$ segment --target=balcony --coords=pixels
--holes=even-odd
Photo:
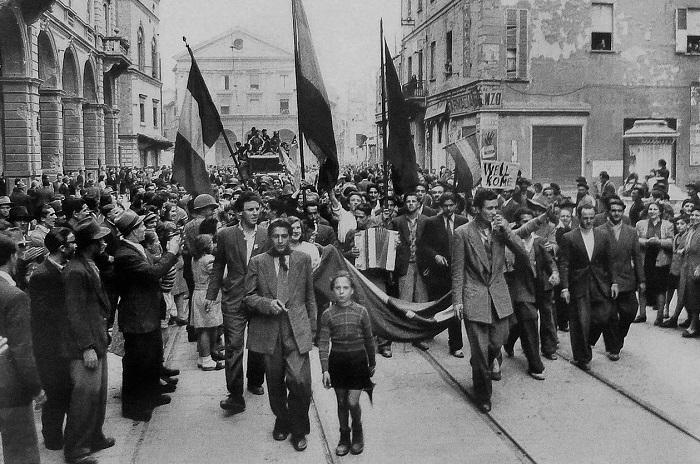
[[[129,41],[123,37],[115,36],[103,38],[103,48],[105,56],[104,63],[107,72],[115,78],[127,70],[131,64],[129,56]]]
[[[404,97],[408,100],[416,99],[424,102],[427,95],[427,86],[425,81],[415,79],[411,79],[410,81],[402,86],[402,90]]]

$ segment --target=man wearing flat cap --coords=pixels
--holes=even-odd
[[[119,276],[118,288],[120,299],[118,306],[118,320],[120,329],[123,333],[125,342],[124,346],[122,396],[122,415],[133,420],[145,421],[150,420],[153,407],[170,403],[170,396],[161,394],[160,377],[162,358],[162,338],[160,328],[162,294],[159,281],[176,263],[182,239],[177,235],[170,239],[166,247],[167,251],[158,263],[154,263],[141,244],[145,237],[146,228],[142,218],[129,209],[116,218],[115,223],[122,236],[122,242],[115,254],[114,264],[115,274]]]
[[[70,374],[72,389],[64,436],[64,455],[68,463],[92,464],[98,461],[89,454],[115,445],[114,439],[105,436],[102,429],[104,425],[108,383],[107,348],[109,344],[105,319],[108,314],[109,304],[95,260],[105,249],[104,237],[109,234],[109,230],[99,226],[92,218],[86,218],[76,225],[74,234],[77,247],[76,255],[64,268],[62,274],[65,290],[65,308],[68,321],[68,330],[63,341],[70,363]]]
[[[10,209],[12,208],[13,204],[8,196],[2,196],[0,199],[0,219],[4,220],[9,221],[9,217]]]

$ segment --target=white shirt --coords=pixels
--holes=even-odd
[[[594,234],[592,229],[590,230],[580,229],[584,243],[589,259],[592,260],[595,242],[594,239]]]
[[[239,227],[243,234],[246,242],[246,263],[249,263],[254,249],[256,233],[257,233],[257,224],[252,232],[247,232],[239,223]]]
[[[7,283],[14,287],[16,287],[16,283],[14,280],[7,272],[0,270],[0,278],[2,278],[7,281]]]
[[[348,211],[341,207],[338,209],[333,209],[333,213],[338,219],[338,238],[341,243],[344,243],[347,233],[351,230],[357,229],[357,223],[355,218],[352,212]]]

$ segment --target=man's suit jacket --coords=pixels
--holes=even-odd
[[[65,291],[65,308],[69,326],[65,342],[68,358],[73,359],[83,359],[83,352],[90,348],[94,349],[100,359],[106,355],[108,344],[107,329],[105,319],[109,314],[110,308],[108,297],[103,287],[100,276],[82,257],[76,256],[64,268],[62,274]]]
[[[660,250],[657,255],[655,267],[669,266],[672,259],[672,252],[674,232],[673,224],[666,220],[662,220],[661,225]],[[649,223],[647,218],[636,223],[636,229],[638,237],[641,241],[646,241]],[[645,247],[642,246],[642,253],[645,253]]]
[[[220,290],[222,294],[222,305],[232,309],[240,306],[245,296],[245,280],[248,269],[246,241],[243,232],[239,226],[232,226],[221,229],[217,234],[217,246],[213,268],[207,292],[207,299],[215,301]],[[257,226],[251,258],[267,251],[270,247],[266,227]],[[224,278],[224,271],[227,272]]]
[[[312,350],[312,338],[316,330],[317,310],[312,273],[311,257],[301,252],[292,251],[288,258],[288,297],[286,305],[288,311],[274,316],[271,304],[277,297],[277,275],[273,256],[269,253],[264,253],[251,259],[248,270],[245,287],[246,293],[245,304],[253,312],[249,323],[247,347],[250,351],[266,354],[273,354],[281,325],[288,316],[297,347],[301,355]]]
[[[426,217],[433,217],[437,215],[439,213],[434,209],[430,207],[431,206],[424,205],[420,214]]]
[[[126,333],[147,333],[160,329],[161,307],[162,294],[159,281],[175,264],[177,260],[176,254],[165,252],[158,263],[153,263],[147,252],[145,257],[130,242],[122,241],[121,245],[116,252],[114,262],[115,273],[118,278],[118,287],[120,298],[118,306],[119,312],[119,328]]]
[[[514,266],[514,270],[506,275],[508,285],[512,300],[515,302],[525,302],[536,303],[538,296],[542,295],[543,291],[551,290],[552,286],[549,282],[549,278],[555,269],[556,269],[552,255],[545,249],[545,240],[537,235],[533,242],[533,248],[535,256],[535,268],[534,271],[530,263],[530,258],[524,245],[514,248],[515,261]],[[537,310],[527,315],[524,319],[533,319],[537,317]]]
[[[620,292],[625,292],[636,291],[640,283],[645,282],[645,277],[643,260],[643,256],[641,252],[637,233],[634,227],[623,223],[620,230],[619,239],[616,239],[611,222],[607,222],[596,229],[598,229],[609,234],[612,246],[613,258],[613,265],[616,269],[617,276]]]
[[[450,265],[452,261],[450,250],[450,240],[448,232],[445,226],[445,220],[443,214],[439,214],[426,220],[423,232],[419,242],[417,242],[417,264],[422,275],[426,277],[431,286],[436,285],[441,287],[445,287],[445,291],[449,291],[450,282],[449,271],[449,267],[445,268],[439,265],[435,261],[435,256],[440,255],[444,256]],[[453,233],[461,226],[467,223],[467,218],[463,216],[455,214],[453,217],[454,223],[454,229]]]
[[[64,358],[68,356],[66,341],[69,337],[70,327],[65,306],[65,289],[61,270],[49,260],[45,259],[34,272],[29,282],[28,291],[31,301],[31,323],[34,352],[37,358]]]
[[[319,223],[317,227],[315,242],[317,244],[324,246],[330,245],[339,246],[339,242],[335,232],[332,227]]]
[[[10,285],[4,278],[0,277],[0,336],[8,339],[8,351],[0,355],[0,408],[5,408],[23,406],[29,404],[34,396],[38,394],[41,388],[33,352],[30,322],[30,297],[18,288]]]
[[[616,269],[613,265],[613,251],[610,237],[606,232],[594,229],[594,248],[591,260],[589,259],[580,228],[577,228],[569,232],[562,237],[562,245],[560,249],[560,271],[562,289],[569,289],[572,299],[590,297],[590,301],[603,301],[611,298],[611,283],[617,283]]]
[[[410,243],[411,245],[409,222],[406,215],[402,215],[393,219],[391,225],[391,229],[399,232],[400,243],[396,250],[395,274],[399,276],[405,276],[408,269],[410,257]],[[417,247],[425,229],[425,225],[428,218],[422,214],[416,218],[416,255],[418,254]]]
[[[482,240],[477,221],[472,221],[456,229],[452,248],[452,282],[453,302],[463,304],[463,314],[467,321],[492,324],[492,306],[500,320],[513,314],[513,309],[509,290],[504,276],[505,254],[505,247],[512,249],[521,246],[518,239],[510,229],[500,232],[493,232],[491,242],[491,251],[492,259],[489,261],[485,246]]]

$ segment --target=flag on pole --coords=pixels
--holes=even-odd
[[[211,190],[211,184],[206,166],[205,158],[206,152],[212,148],[223,132],[223,126],[218,112],[190,48],[186,46],[192,59],[183,106],[180,116],[178,132],[176,138],[173,166],[173,176],[188,192],[207,193]]]
[[[292,0],[295,31],[296,31],[295,53],[299,125],[309,147],[319,161],[319,167],[318,186],[319,190],[326,190],[335,186],[338,178],[339,168],[336,145],[334,135],[332,117],[329,101],[321,75],[320,68],[314,48],[307,18],[301,0]]]
[[[410,130],[408,109],[405,102],[397,73],[387,45],[384,40],[385,54],[385,61],[388,131],[388,138],[386,158],[392,165],[391,171],[394,190],[399,195],[414,189],[419,182],[417,171],[415,150]]]
[[[465,192],[470,195],[473,188],[478,184],[481,179],[481,165],[478,147],[476,137],[476,132],[472,132],[465,137],[458,140],[450,144],[445,147],[446,151],[451,155],[455,162],[455,192]]]

